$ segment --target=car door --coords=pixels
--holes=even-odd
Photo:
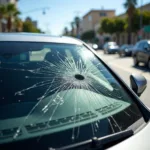
[[[141,41],[138,46],[137,49],[137,58],[139,62],[144,62],[144,43],[145,42]]]
[[[132,56],[136,56],[137,58],[138,50],[138,49],[140,42],[137,42],[133,48],[132,52]]]
[[[150,50],[149,46],[147,42],[145,42],[143,46],[143,53],[142,54],[143,58],[143,62],[147,63],[150,57]]]

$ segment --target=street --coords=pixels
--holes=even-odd
[[[138,67],[135,68],[133,65],[133,62],[132,57],[122,57],[120,58],[118,54],[104,54],[102,50],[98,50],[97,52],[101,59],[115,71],[125,82],[126,83],[130,86],[130,82],[129,77],[132,73],[138,73],[143,75],[147,80],[147,87],[143,94],[142,94],[140,98],[144,103],[146,105],[150,107],[150,100],[149,96],[150,88],[150,73],[148,69],[143,65],[142,64]]]

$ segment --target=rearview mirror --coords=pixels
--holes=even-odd
[[[147,86],[147,81],[144,76],[143,76],[139,74],[133,74],[131,75],[130,76],[130,82],[132,90],[139,96],[143,93]]]

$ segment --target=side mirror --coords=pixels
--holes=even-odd
[[[131,75],[130,76],[130,82],[132,90],[139,96],[143,93],[147,86],[147,81],[144,76],[143,76],[139,74],[133,74]]]
[[[145,51],[150,50],[150,48],[149,47],[145,45],[144,48],[144,50],[147,50]]]
[[[146,47],[144,47],[144,50],[148,50],[148,48]]]

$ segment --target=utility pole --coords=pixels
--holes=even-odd
[[[143,4],[143,0],[141,0],[141,4],[140,13],[140,31],[142,29],[143,25],[143,18],[142,11],[143,13],[142,8]]]

